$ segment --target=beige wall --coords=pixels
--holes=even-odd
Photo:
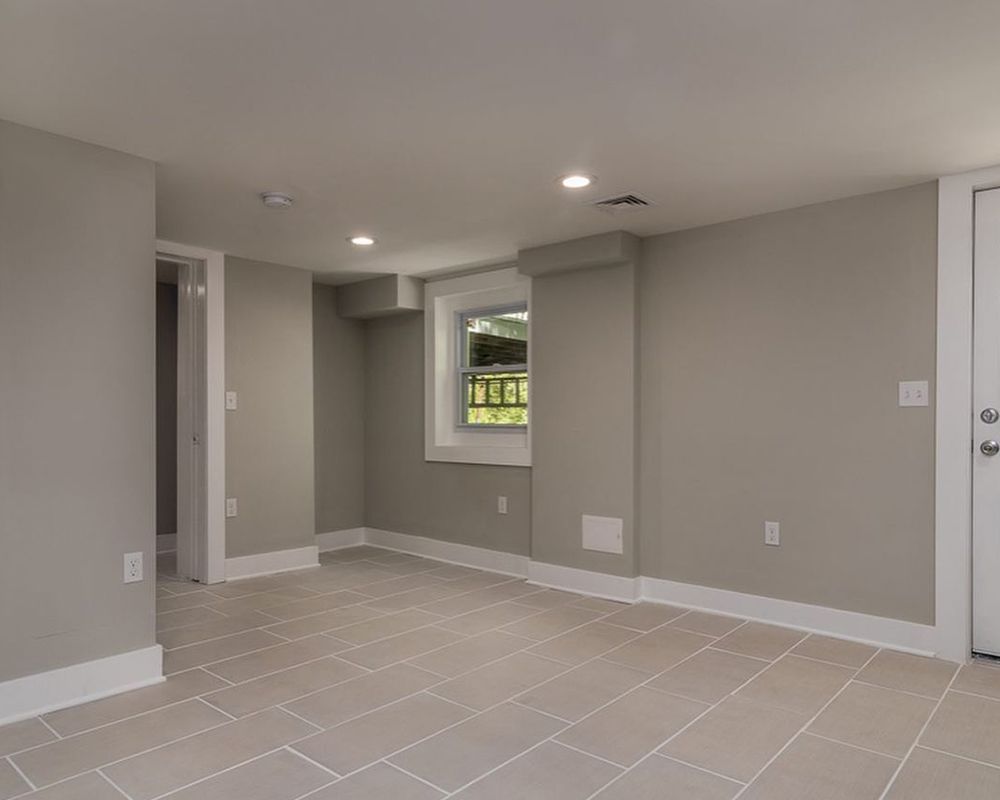
[[[641,351],[641,560],[642,574],[926,623],[933,621],[933,408],[897,408],[897,380],[929,378],[934,397],[935,346],[936,184],[930,184],[853,198],[644,240],[640,281]],[[763,520],[781,521],[781,548],[763,546]]]
[[[635,521],[636,469],[635,429],[636,409],[635,266],[629,264],[536,277],[532,284],[531,358],[532,490],[532,558],[544,562],[626,576],[636,575]],[[585,514],[623,518],[624,555],[593,552],[582,548],[581,516]]]
[[[0,121],[0,463],[0,681],[154,645],[155,424],[154,419],[155,354],[154,169],[152,162]],[[148,577],[143,583],[122,584],[123,553],[142,550]]]
[[[365,408],[364,383],[364,324],[360,321],[338,317],[336,307],[337,289],[316,283],[313,288],[313,358],[315,451],[315,531],[321,533],[359,527],[365,524],[364,491],[364,430]]]
[[[365,324],[366,355],[365,488],[367,526],[520,554],[528,554],[530,543],[530,472],[527,468],[430,462],[424,461],[424,315],[415,313],[369,320]],[[503,516],[496,513],[498,494],[509,497],[509,513]]]
[[[225,265],[226,389],[238,392],[238,410],[226,413],[226,496],[238,498],[239,516],[227,520],[226,555],[230,558],[315,544],[313,383],[312,276],[308,271],[227,256]]]

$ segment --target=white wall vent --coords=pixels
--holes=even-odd
[[[582,549],[608,553],[623,554],[623,520],[619,518],[604,517],[584,514],[582,518]]]

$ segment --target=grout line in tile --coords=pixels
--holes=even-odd
[[[619,763],[607,758],[562,741],[556,740],[556,744],[579,753],[588,757],[601,761],[617,768],[625,772],[631,769],[631,766]]]
[[[3,758],[9,765],[25,782],[30,787],[29,791],[33,791],[38,788],[34,783],[8,755]],[[26,794],[25,792],[20,794]]]
[[[368,767],[378,764],[384,764],[393,769],[397,770],[418,781],[442,793],[446,796],[452,794],[445,789],[397,764],[387,761],[388,755],[370,765]]]
[[[923,749],[944,755],[990,768],[994,770],[1000,770],[1000,764],[991,763],[960,754],[918,743],[914,750],[919,749]]]
[[[819,734],[807,729],[803,734],[831,742],[849,747],[876,755],[889,758],[896,761],[903,761],[903,756],[897,755],[877,750],[831,736],[827,735]]]
[[[340,774],[326,766],[304,754],[293,750],[287,745],[280,748],[280,749],[306,761],[321,769],[335,778],[339,780],[341,778]],[[318,727],[311,723],[307,723],[316,727]],[[304,723],[309,721],[303,719]]]
[[[98,774],[106,781],[117,791],[121,793],[121,795],[129,800],[132,800],[132,796],[127,793],[105,773],[102,770],[102,768],[98,768],[94,771]]]
[[[54,728],[44,719],[44,715],[39,715],[35,718],[55,736],[57,740],[64,738],[58,731]]]
[[[937,703],[950,689],[950,681],[948,687],[943,691],[940,697],[931,695],[925,695],[906,690],[873,683],[853,677],[850,682],[873,688],[896,692],[920,699],[927,700]]]
[[[1000,703],[1000,698],[975,692],[967,691],[969,690],[956,689],[953,687],[947,690],[953,693],[964,695],[990,701],[994,703]]]
[[[651,757],[660,758],[682,764],[685,766],[716,777],[721,778],[741,786],[745,786],[745,783],[731,776],[705,768],[696,764],[685,761],[679,758],[661,753],[657,750],[647,756],[643,761]]]

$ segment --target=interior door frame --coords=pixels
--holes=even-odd
[[[935,423],[936,462],[935,467],[935,598],[934,650],[938,656],[964,663],[972,654],[972,504],[973,386],[974,214],[975,192],[1000,187],[1000,166],[939,178],[938,186],[937,357]]]
[[[201,524],[194,526],[195,539],[183,545],[186,563],[178,565],[182,573],[203,583],[217,583],[225,580],[225,394],[224,253],[157,239],[157,255],[196,267],[189,275],[188,288],[194,295],[186,299],[180,296],[185,283],[183,276],[179,284],[179,345],[185,335],[200,339],[199,350],[193,363],[186,363],[179,346],[179,389],[186,382],[189,388],[200,383],[191,379],[195,372],[203,370],[204,379],[193,393],[192,405],[185,408],[179,403],[178,436],[192,436],[190,421],[197,414],[204,425],[199,446],[203,454],[199,466],[193,463],[183,466],[179,462],[191,448],[178,447],[179,479],[182,472],[197,484],[191,488],[198,501],[188,513],[201,514]],[[178,557],[182,555],[181,535],[178,531]],[[182,492],[182,483],[178,480],[178,492]]]

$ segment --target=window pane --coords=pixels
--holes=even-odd
[[[480,316],[464,316],[464,367],[483,367],[527,364],[527,340],[528,314],[525,309],[499,312],[486,312]]]
[[[527,405],[528,401],[528,376],[526,372],[489,373],[467,374],[463,376],[463,395],[465,399],[465,424],[494,425],[526,425],[528,421]]]

